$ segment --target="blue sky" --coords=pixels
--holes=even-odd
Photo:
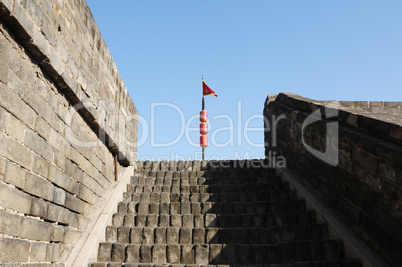
[[[263,157],[264,153],[261,115],[267,95],[288,92],[319,100],[365,100],[402,101],[402,1],[342,0],[325,1],[299,0],[205,0],[201,1],[189,0],[139,0],[127,1],[86,0],[141,117],[139,133],[139,159],[161,160],[162,155],[171,159],[199,159],[201,148],[195,145],[199,140],[197,115],[201,108],[201,73],[206,82],[219,96],[206,96],[206,109],[209,113],[209,146],[206,150],[206,157],[232,158]],[[244,133],[245,128],[258,128],[255,132]],[[195,129],[186,135],[190,128]]]

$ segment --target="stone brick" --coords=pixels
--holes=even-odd
[[[57,204],[64,206],[66,201],[66,191],[62,190],[64,189],[59,188],[55,188],[54,193],[54,202]]]
[[[17,187],[18,188],[23,189],[25,186],[26,171],[22,168],[11,162],[7,162],[4,180],[5,181]]]
[[[209,249],[209,259],[210,263],[217,264],[217,263],[221,263],[222,247],[222,245],[220,244],[210,244]]]
[[[101,262],[109,262],[111,261],[112,247],[112,243],[111,243],[104,242],[99,244],[98,255],[97,259]]]
[[[22,221],[22,230],[19,234],[22,238],[27,239],[34,240],[47,241],[51,241],[51,237],[53,233],[53,230],[51,225],[50,224],[32,219],[27,218],[23,218]]]
[[[144,228],[143,231],[143,244],[147,244],[149,245],[154,243],[154,228]]]
[[[6,169],[7,161],[3,158],[0,157],[0,179],[3,180],[4,178],[5,173]]]
[[[78,183],[74,181],[64,172],[53,165],[49,165],[48,178],[51,181],[60,187],[71,193],[75,195],[79,195],[79,187]]]
[[[28,195],[18,191],[18,190],[4,184],[0,184],[0,207],[4,208],[5,209],[9,209],[20,212],[24,214],[29,214],[31,210],[31,208],[32,198],[28,196]]]
[[[46,216],[46,220],[47,219],[51,221],[58,222],[67,223],[64,218],[64,213],[66,210],[59,206],[52,204],[48,204],[48,208]]]
[[[80,238],[82,234],[80,231],[74,230],[70,228],[66,228],[64,243],[74,245],[72,244],[76,244]]]
[[[32,129],[34,128],[35,120],[37,115],[36,115],[35,111],[22,101],[18,95],[10,89],[0,83],[0,91],[2,92],[2,96],[0,99],[0,105],[6,109],[13,114]]]
[[[207,228],[206,231],[207,231],[206,236],[206,243],[219,243],[219,229],[217,228]]]
[[[129,243],[130,239],[130,228],[125,226],[124,226],[117,228],[117,241],[120,243]]]
[[[5,234],[9,236],[19,236],[22,231],[22,221],[24,217],[9,213],[4,211],[0,211],[0,233]]]
[[[192,229],[190,228],[181,228],[180,231],[180,244],[191,244],[192,242]]]
[[[143,263],[151,263],[152,261],[152,246],[148,245],[142,245],[140,249],[140,262]]]
[[[205,265],[209,263],[208,258],[208,245],[204,245],[206,244],[202,245],[196,245],[195,248],[195,263],[198,264],[205,264]]]
[[[203,228],[195,228],[193,232],[193,244],[204,244],[205,242],[205,229]]]
[[[47,214],[47,203],[42,199],[34,198],[33,200],[32,198],[32,203],[31,207],[30,212],[31,215],[36,216],[41,218],[45,218]]]
[[[129,244],[131,245],[127,245],[126,250],[126,257],[125,262],[128,263],[138,263],[140,258],[140,255],[139,250],[140,252],[140,247],[141,246],[137,245]]]
[[[6,238],[0,237],[0,262],[5,263],[23,262],[27,262],[29,257],[30,243],[27,241],[15,239]]]
[[[205,216],[205,226],[208,227],[216,227],[217,225],[217,223],[216,214],[208,213]]]
[[[6,136],[0,132],[0,142],[3,146],[0,146],[0,155],[13,161],[24,167],[29,170],[33,169],[32,168],[34,156],[32,152],[26,147],[22,145],[16,141]]]
[[[28,127],[26,126],[19,120],[15,117],[9,113],[6,113],[5,124],[5,132],[20,142],[23,143],[25,139],[25,134]]]
[[[168,229],[167,227],[167,244],[178,244],[179,242],[179,234],[180,228],[173,227],[169,227]]]
[[[166,244],[166,228],[163,228],[159,227],[155,229],[155,244]]]
[[[194,262],[194,249],[193,245],[184,245],[180,248],[182,249],[181,258],[181,263],[188,264],[193,264]]]
[[[32,171],[46,178],[48,177],[48,173],[49,165],[50,163],[46,161],[46,160],[39,156],[35,155],[34,158],[33,168]]]
[[[152,263],[158,264],[162,264],[166,263],[166,245],[158,244],[157,244],[153,246],[152,255]]]
[[[53,230],[51,237],[51,241],[54,242],[64,242],[65,232],[65,227],[61,226],[54,225],[52,226]]]
[[[180,246],[178,245],[167,245],[167,262],[175,264],[176,263],[180,263]]]
[[[193,228],[194,226],[193,221],[194,223],[194,216],[190,214],[186,214],[188,215],[183,215],[182,218],[183,219],[182,226],[185,227],[189,228]]]
[[[112,256],[111,258],[112,262],[124,262],[125,258],[125,244],[115,243],[113,243],[112,246]]]
[[[55,188],[50,182],[36,175],[32,174],[27,174],[25,184],[25,190],[31,194],[35,195],[36,196],[41,197],[47,200],[52,201],[54,200]]]
[[[32,244],[31,242],[30,260],[33,262],[43,262],[46,260],[46,256],[47,244],[45,243],[37,242],[33,242]]]

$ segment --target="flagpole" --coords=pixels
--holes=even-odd
[[[202,85],[202,110],[205,110],[205,103],[203,89],[203,83]],[[202,159],[204,162],[204,147],[202,147]],[[202,75],[202,83],[203,81],[203,73]]]

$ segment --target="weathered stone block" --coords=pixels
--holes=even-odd
[[[26,147],[22,145],[16,141],[6,136],[2,133],[0,133],[0,142],[3,146],[0,146],[0,155],[13,161],[24,167],[29,170],[33,169],[32,168],[34,156],[32,152]]]
[[[25,184],[25,190],[31,194],[45,199],[54,202],[55,186],[53,185],[48,181],[36,175],[32,174],[27,174]]]
[[[192,228],[194,227],[193,220],[194,222],[194,216],[190,214],[186,214],[188,215],[183,215],[182,218],[183,221],[182,224],[183,227]]]
[[[51,162],[53,158],[53,150],[51,146],[42,138],[37,134],[31,130],[27,130],[25,135],[25,139],[24,144],[31,149],[43,157],[48,161]]]
[[[29,215],[30,214],[31,214],[38,217],[45,218],[47,214],[47,203],[42,199],[33,198],[31,207]]]
[[[163,228],[159,227],[155,229],[155,244],[166,244],[166,228]]]
[[[139,203],[138,208],[137,214],[138,213],[140,215],[147,215],[148,213],[149,206],[148,203],[141,203],[143,202]]]
[[[22,230],[19,234],[18,236],[20,236],[25,239],[44,241],[51,241],[51,239],[53,232],[53,227],[51,224],[36,220],[23,217],[22,222]]]
[[[136,245],[130,244],[131,245],[127,245],[126,250],[126,257],[125,262],[128,263],[138,263],[140,259],[140,245]]]
[[[125,258],[125,244],[115,243],[113,243],[112,246],[112,251],[111,249],[112,254],[111,259],[112,262],[124,262]]]
[[[157,244],[153,246],[152,255],[152,262],[156,264],[162,264],[166,263],[166,245],[158,244]]]
[[[209,248],[207,244],[206,246],[205,244],[203,245],[196,245],[195,248],[195,263],[198,264],[208,264],[209,262],[208,256],[209,252]]]
[[[169,227],[170,225],[170,216],[168,215],[160,215],[159,218],[159,227]]]
[[[34,158],[33,168],[32,171],[39,175],[44,177],[47,178],[48,174],[49,165],[50,163],[46,161],[46,160],[39,156],[35,155]]]
[[[133,228],[131,228],[130,235],[130,243],[137,244],[141,244],[142,242],[142,229],[137,227]]]
[[[143,263],[151,263],[152,261],[152,246],[150,245],[142,245],[140,249],[140,262]]]
[[[69,193],[66,193],[65,207],[69,209],[73,210],[82,214],[84,213],[84,202],[75,196]]]
[[[206,231],[207,231],[206,238],[206,243],[211,244],[215,243],[219,243],[219,229],[217,228],[207,228]]]
[[[145,224],[149,227],[153,227],[153,228],[158,226],[158,218],[159,216],[155,214],[151,214],[147,216],[147,224]]]
[[[23,189],[25,185],[25,183],[26,171],[19,166],[11,162],[7,162],[4,180],[9,183],[19,188]]]
[[[5,234],[9,236],[19,236],[22,231],[22,222],[23,218],[24,217],[13,214],[11,214],[5,211],[0,211],[0,233]]]
[[[205,229],[203,228],[195,228],[193,232],[193,244],[204,244],[205,242]]]
[[[178,244],[179,242],[179,234],[180,228],[174,227],[171,227],[167,228],[167,244]]]
[[[9,209],[17,211],[25,214],[29,214],[31,209],[32,200],[33,199],[26,194],[21,192],[20,192],[16,189],[6,185],[0,183],[0,206],[5,209]]]
[[[98,255],[98,261],[103,262],[109,262],[111,261],[112,247],[112,243],[111,243],[104,242],[99,244]]]
[[[190,228],[181,228],[180,233],[180,244],[191,244],[192,242],[192,229]]]
[[[59,188],[55,188],[54,193],[54,202],[57,204],[64,206],[66,201],[66,191],[62,190],[64,189]]]
[[[122,227],[118,227],[117,232],[117,241],[120,243],[129,243],[130,233],[130,228],[126,226],[120,226]]]
[[[220,244],[210,244],[209,249],[209,259],[210,263],[217,264],[221,262],[222,250],[222,245]]]
[[[44,262],[46,258],[47,243],[36,242],[32,242],[34,243],[31,243],[30,260],[33,262]]]
[[[150,245],[154,243],[154,228],[144,228],[143,231],[143,242],[141,243],[146,244]]]
[[[65,237],[65,231],[66,233],[65,227],[61,226],[53,225],[53,229],[51,237],[51,241],[56,242],[63,242]]]
[[[27,262],[29,257],[30,243],[27,241],[15,239],[5,238],[0,237],[0,262],[5,263],[23,262]]]
[[[181,248],[182,251],[181,256],[181,263],[188,264],[193,264],[194,262],[194,249],[193,245],[183,245]]]
[[[178,245],[167,245],[167,262],[170,263],[180,263],[180,246]]]
[[[191,214],[191,207],[190,203],[181,203],[181,212],[180,214],[182,215]]]

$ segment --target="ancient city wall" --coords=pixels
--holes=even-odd
[[[354,232],[391,265],[396,266],[402,261],[402,130],[401,102],[367,102],[315,101],[291,94],[281,94],[277,96],[268,96],[264,109],[266,156],[281,155],[285,157],[287,166],[300,180],[308,188],[341,218]],[[335,155],[326,152],[335,151]]]
[[[116,66],[84,0],[0,0],[0,263],[63,263],[87,226],[95,204],[99,202],[115,180],[114,161],[117,156],[119,170],[135,161],[137,132],[137,111],[117,70]]]

